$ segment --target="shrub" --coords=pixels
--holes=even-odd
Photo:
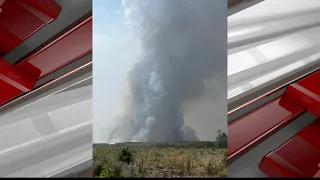
[[[124,147],[121,151],[118,156],[119,161],[124,162],[128,164],[129,164],[133,161],[133,157],[132,153],[129,149],[128,147]]]
[[[114,166],[116,167],[104,169],[101,173],[99,177],[102,178],[119,178],[124,177],[124,176],[122,172],[122,167],[120,166]]]
[[[97,161],[94,166],[93,172],[93,176],[95,177],[99,177],[103,170],[103,165],[101,163],[97,163]]]

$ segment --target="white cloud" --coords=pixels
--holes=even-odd
[[[124,18],[126,19],[126,24],[131,24],[137,11],[137,6],[134,5],[134,3],[129,3],[129,1],[127,0],[122,0],[122,5]],[[133,2],[132,0],[131,2]]]

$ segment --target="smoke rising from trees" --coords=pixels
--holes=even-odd
[[[141,31],[142,53],[139,57],[139,61],[128,75],[129,95],[126,100],[127,106],[126,110],[114,119],[119,125],[111,130],[108,137],[107,142],[142,141],[156,142],[163,141],[195,141],[199,140],[194,130],[184,124],[183,105],[187,102],[200,97],[206,88],[206,82],[218,72],[220,67],[216,63],[225,57],[218,51],[225,52],[220,46],[216,48],[217,41],[222,40],[214,34],[214,23],[210,21],[218,14],[212,11],[212,7],[217,4],[210,0],[150,0],[146,1],[142,0],[137,1],[131,1],[131,8],[125,11],[127,16],[132,15],[132,11],[138,14],[139,23],[139,27]],[[128,2],[123,4],[128,6]]]

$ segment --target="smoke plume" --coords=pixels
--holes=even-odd
[[[206,87],[206,81],[213,77],[215,73],[219,74],[221,66],[221,62],[225,56],[223,46],[216,47],[217,42],[227,40],[215,35],[213,19],[222,12],[213,12],[212,7],[218,4],[212,0],[141,0],[139,1],[131,1],[131,5],[132,9],[139,13],[139,27],[142,33],[141,37],[143,53],[139,61],[133,68],[128,77],[129,88],[130,94],[127,98],[128,106],[125,111],[121,113],[113,120],[119,122],[119,126],[115,128],[109,133],[108,142],[131,141],[150,141],[154,142],[165,141],[197,141],[198,139],[195,132],[192,128],[185,125],[182,109],[184,104],[191,100],[198,98],[204,91]],[[220,61],[220,67],[217,65]]]

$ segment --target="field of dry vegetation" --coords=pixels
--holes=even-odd
[[[94,146],[93,159],[94,157],[94,176],[97,177],[175,177],[227,177],[227,148],[219,148],[212,142],[184,142],[182,143],[126,143],[113,145],[107,144],[102,144]]]

